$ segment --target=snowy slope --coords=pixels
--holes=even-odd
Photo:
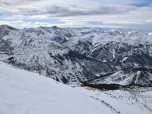
[[[71,87],[55,81],[49,78],[43,76],[39,76],[38,74],[25,71],[21,69],[15,68],[13,66],[0,62],[0,70],[1,68],[0,75],[0,114],[102,114],[100,113],[109,114],[136,114],[134,113],[143,114],[152,114],[151,96],[152,90],[147,88],[148,91],[141,92],[136,95],[128,91],[124,91],[122,90],[102,92],[97,90],[91,90],[91,88],[74,87],[74,86]]]

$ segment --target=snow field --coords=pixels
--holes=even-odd
[[[140,103],[136,103],[132,104],[127,101],[129,98],[124,96],[130,96],[132,95],[128,92],[117,90],[119,91],[108,91],[104,92],[97,90],[92,89],[88,90],[87,88],[83,87],[75,87],[75,88],[68,85],[65,85],[56,81],[51,79],[44,76],[39,76],[38,74],[29,72],[21,69],[15,68],[12,66],[2,62],[0,62],[0,114],[119,114],[117,113],[124,114],[151,114],[152,112],[146,108]],[[117,99],[118,95],[122,95],[122,100],[121,98]],[[150,95],[150,92],[145,95]]]

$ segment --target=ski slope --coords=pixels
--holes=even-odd
[[[119,90],[115,91],[108,91],[104,92],[85,87],[75,87],[72,85],[65,85],[45,76],[39,76],[38,74],[26,71],[12,66],[2,62],[0,62],[0,114],[151,114],[152,105],[152,91],[142,93],[142,98],[138,96],[135,99],[132,94],[126,91]],[[144,99],[143,98],[144,95],[149,96]],[[138,99],[138,101],[135,100]]]

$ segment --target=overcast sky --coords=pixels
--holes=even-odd
[[[152,0],[125,0],[127,1],[119,0],[0,0],[0,25],[3,24],[7,24],[20,29],[25,28],[34,28],[40,26],[49,26],[72,27],[93,27],[114,28],[119,28],[140,29],[145,29],[152,30]]]

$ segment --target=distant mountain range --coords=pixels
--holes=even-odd
[[[131,29],[117,28],[107,28],[93,27],[78,27],[80,28],[73,27],[73,29],[75,29],[79,31],[83,34],[87,33],[88,32],[94,31],[103,32],[115,31],[119,31],[124,34],[129,34],[131,32],[138,32],[143,33],[148,35],[152,35],[152,30],[139,30]],[[22,30],[33,30],[36,28],[25,28]]]
[[[131,32],[136,32],[134,31],[142,33],[149,35],[152,35],[152,30],[139,30],[131,29],[117,28],[107,28],[93,27],[81,27],[79,28],[73,28],[75,29],[81,32],[81,33],[85,33],[96,30],[96,31],[103,32],[115,31],[119,31],[124,34],[127,34]]]
[[[55,26],[51,27],[39,27],[34,29],[30,28],[30,29],[19,30],[15,28],[11,27],[7,25],[0,25],[0,60],[4,61],[21,68],[26,69],[33,72],[37,72],[41,71],[41,73],[61,82],[66,83],[78,82],[83,81],[89,81],[89,83],[107,83],[127,85],[133,85],[152,86],[152,76],[151,72],[152,66],[152,36],[147,34],[152,31],[146,31],[120,30],[101,29],[97,30],[90,30],[86,28],[74,28],[76,29],[68,28],[60,28]]]

